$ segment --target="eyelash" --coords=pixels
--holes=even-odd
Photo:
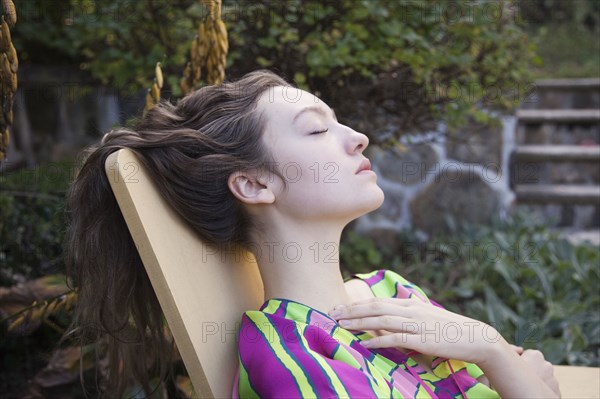
[[[309,134],[310,135],[321,134],[326,132],[330,129],[326,129],[321,131],[316,131]]]

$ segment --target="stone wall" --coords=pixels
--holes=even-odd
[[[514,117],[506,117],[499,126],[488,127],[475,124],[445,135],[432,135],[438,139],[425,138],[419,143],[406,145],[404,152],[396,149],[384,151],[375,146],[370,146],[365,154],[371,161],[378,176],[378,184],[386,194],[384,204],[377,210],[358,219],[355,226],[357,230],[363,233],[375,232],[379,237],[384,230],[394,233],[413,226],[427,235],[448,231],[455,226],[488,223],[494,218],[506,213],[515,198],[509,188],[509,180],[504,171],[508,169],[508,162],[514,141]]]
[[[559,115],[574,109],[580,109],[587,113],[597,113],[600,106],[600,79],[577,79],[573,80],[550,80],[537,82],[521,109],[526,110],[541,110],[551,115],[552,122],[522,124],[516,116],[503,117],[501,126],[490,127],[474,124],[444,135],[438,134],[439,139],[411,145],[404,152],[396,151],[384,152],[377,148],[370,148],[365,155],[370,158],[378,175],[378,183],[384,191],[386,198],[381,208],[358,219],[354,227],[361,232],[375,235],[379,238],[412,226],[427,235],[444,232],[455,226],[487,223],[496,217],[502,217],[517,210],[522,210],[551,226],[580,230],[600,228],[600,204],[543,203],[537,204],[519,203],[513,191],[515,185],[523,184],[599,186],[600,182],[600,169],[597,160],[589,162],[575,161],[515,163],[513,155],[518,146],[543,145],[599,146],[600,141],[600,124],[596,121],[578,121],[569,116],[564,122]]]

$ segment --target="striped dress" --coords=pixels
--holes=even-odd
[[[239,367],[233,388],[233,398],[398,398],[500,398],[496,392],[475,379],[484,373],[474,364],[434,357],[431,368],[435,374],[431,374],[409,356],[393,348],[371,349],[365,348],[358,343],[373,336],[365,332],[351,332],[338,325],[336,321],[326,314],[296,301],[278,298],[273,298],[266,301],[258,311],[248,311],[243,314],[238,343]],[[393,271],[383,269],[361,274],[354,274],[349,278],[360,278],[369,285],[375,297],[408,298],[425,301],[440,306],[427,298],[422,290]]]

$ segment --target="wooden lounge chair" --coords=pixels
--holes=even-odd
[[[163,200],[149,176],[131,150],[121,150],[112,154],[106,161],[106,170],[110,183],[160,303],[198,397],[205,398],[230,398],[238,362],[236,333],[239,329],[242,313],[249,309],[258,309],[263,303],[263,286],[257,265],[249,253],[223,254],[217,253],[202,242],[175,211]]]
[[[263,304],[263,283],[254,258],[248,253],[222,254],[205,245],[170,206],[163,200],[146,171],[133,152],[126,148],[112,154],[106,161],[106,170],[110,183],[153,286],[193,384],[196,396],[200,398],[227,398],[231,396],[235,373],[238,365],[237,350],[237,334],[243,311],[257,309]],[[559,380],[564,398],[600,398],[600,368],[555,366],[555,374]]]

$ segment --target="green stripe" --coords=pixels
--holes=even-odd
[[[284,359],[281,358],[271,343],[274,339],[268,339],[264,332],[262,328],[267,328],[268,325],[272,332],[275,329],[273,325],[270,321],[265,315],[265,314],[259,311],[247,311],[246,315],[254,325],[259,333],[263,338],[269,349],[273,354],[273,355],[281,364],[286,371],[290,373],[295,385],[299,392],[301,392],[301,389],[295,376],[292,369],[288,367]],[[262,319],[263,323],[263,327],[259,327],[259,319]]]
[[[384,377],[382,375],[377,368],[373,371],[371,368],[370,362],[365,362],[368,370],[367,371],[375,380],[377,384],[377,391],[383,390],[383,392],[379,392],[378,395],[385,394],[386,396],[391,395],[390,387],[387,383],[388,380]],[[372,389],[375,391],[372,384],[371,385]],[[378,357],[376,354],[376,358]]]
[[[484,374],[483,372],[476,364],[472,363],[465,363],[468,365],[466,366],[468,374],[472,377],[476,379],[483,375]]]
[[[497,392],[490,388],[486,385],[482,383],[478,382],[464,392],[469,397],[485,399],[501,399]]]
[[[271,314],[274,314],[277,310],[281,304],[282,301],[273,299],[269,301],[268,305],[263,311],[263,312]]]
[[[278,357],[285,367],[289,370],[297,385],[302,397],[315,397],[316,395],[314,388],[309,380],[302,366],[286,348],[280,335],[276,328],[263,313],[257,311],[256,318],[261,320],[265,325],[269,324],[273,329],[277,335],[278,339],[269,344],[274,353]]]
[[[241,398],[260,399],[260,397],[253,388],[248,376],[247,371],[240,359],[239,366],[240,373],[239,374],[239,382],[238,386],[239,392],[239,397]]]
[[[290,302],[287,307],[286,317],[291,317],[297,319],[303,319],[307,321],[305,325],[301,327],[300,323],[295,323],[297,335],[302,345],[303,351],[313,358],[327,377],[330,383],[338,396],[346,397],[350,396],[346,388],[335,372],[327,362],[320,356],[315,356],[309,346],[305,336],[311,310],[306,307]],[[322,328],[324,326],[318,326]]]
[[[349,353],[347,349],[340,344],[336,349],[333,356],[334,360],[339,360],[359,370],[363,371],[363,373],[367,374],[367,379],[374,394],[380,398],[381,392],[378,393],[382,380],[383,382],[383,386],[388,389],[385,393],[386,395],[389,393],[389,387],[385,381],[385,379],[380,378],[378,370],[374,375],[370,369],[369,362],[365,360],[365,364],[368,370],[364,370],[358,361]],[[351,344],[345,344],[349,346]],[[369,376],[374,378],[369,378]]]
[[[334,388],[336,395],[343,397],[349,397],[349,393],[347,392],[346,388],[336,373],[326,361],[320,356],[315,356],[313,351],[309,349],[308,343],[304,335],[308,325],[301,327],[300,325],[296,325],[297,329],[297,334],[299,338],[303,348],[306,353],[311,356],[320,367],[324,373],[328,378],[331,386]]]

